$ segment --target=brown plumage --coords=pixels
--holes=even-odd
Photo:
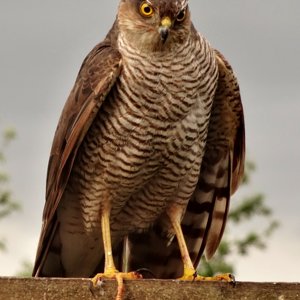
[[[205,39],[196,31],[191,23],[187,0],[158,0],[144,1],[121,0],[117,19],[105,40],[94,48],[84,61],[59,121],[52,146],[48,169],[46,196],[42,228],[33,275],[38,276],[89,277],[99,272],[115,272],[112,254],[117,267],[124,271],[141,268],[149,268],[156,277],[179,277],[190,264],[182,261],[185,242],[180,239],[180,220],[189,252],[195,267],[204,251],[210,258],[217,248],[223,233],[229,206],[230,195],[236,190],[243,173],[244,157],[244,126],[242,107],[237,82],[228,63],[220,53],[212,49]]]
[[[218,85],[215,96],[210,118],[210,122],[205,152],[197,185],[188,205],[181,224],[192,261],[196,269],[204,250],[208,259],[213,256],[221,240],[225,228],[231,195],[237,190],[239,183],[243,176],[245,155],[245,135],[243,111],[238,83],[229,64],[220,52],[215,50],[219,73]],[[183,265],[177,241],[174,238],[171,242],[165,236],[158,221],[153,228],[145,233],[132,233],[126,241],[127,254],[126,261],[128,269],[138,269],[142,268],[151,270],[151,274],[158,278],[179,278],[183,272]]]

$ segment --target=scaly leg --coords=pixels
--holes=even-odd
[[[170,209],[168,214],[172,225],[176,235],[183,263],[183,276],[179,280],[185,280],[208,281],[221,281],[234,282],[234,277],[230,274],[223,274],[217,275],[213,277],[206,277],[198,275],[195,269],[191,260],[182,230],[180,222],[182,209],[178,206],[174,206]]]
[[[103,209],[101,220],[101,225],[103,240],[105,259],[104,273],[100,273],[95,275],[95,276],[92,280],[94,286],[96,287],[99,280],[106,278],[110,279],[114,278],[117,280],[118,286],[116,300],[121,300],[124,292],[124,286],[123,279],[138,279],[142,276],[136,273],[137,272],[122,273],[117,270],[114,263],[112,252],[111,236],[110,227],[110,209]]]

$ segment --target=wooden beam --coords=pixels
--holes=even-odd
[[[224,282],[184,282],[176,280],[144,280],[125,281],[125,290],[124,300],[186,300],[231,300],[255,299],[264,300],[290,300],[300,299],[300,283],[267,283],[245,282],[236,282],[235,285]],[[115,298],[117,286],[115,280],[105,280],[96,288],[92,287],[90,279],[22,278],[0,277],[0,300],[60,300],[64,299],[77,300],[107,300]]]

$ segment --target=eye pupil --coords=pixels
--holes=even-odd
[[[144,7],[144,12],[147,14],[151,13],[151,8],[149,6],[145,6],[147,7]]]
[[[177,19],[179,21],[183,21],[185,17],[185,11],[183,10],[178,14]]]

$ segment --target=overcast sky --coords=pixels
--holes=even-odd
[[[244,106],[246,123],[247,157],[256,162],[257,170],[253,176],[248,192],[263,192],[281,226],[270,240],[268,249],[263,252],[255,250],[237,263],[237,280],[300,281],[300,200],[299,196],[300,176],[300,127],[299,123],[300,107],[299,91],[300,79],[300,33],[299,26],[300,0],[246,0],[190,0],[193,21],[198,30],[204,34],[214,47],[222,51],[232,65],[239,80]],[[34,260],[38,237],[40,232],[42,211],[44,203],[45,179],[49,153],[55,128],[62,108],[76,77],[79,68],[85,56],[95,44],[101,41],[114,21],[118,0],[54,0],[50,1],[30,0],[23,1],[11,0],[0,0],[0,128],[13,124],[19,135],[9,148],[7,169],[11,176],[11,185],[15,198],[21,202],[23,209],[0,223],[0,237],[6,237],[8,252],[0,254],[0,275],[12,275],[17,271],[23,259]],[[258,219],[255,225],[259,231],[263,225]]]

